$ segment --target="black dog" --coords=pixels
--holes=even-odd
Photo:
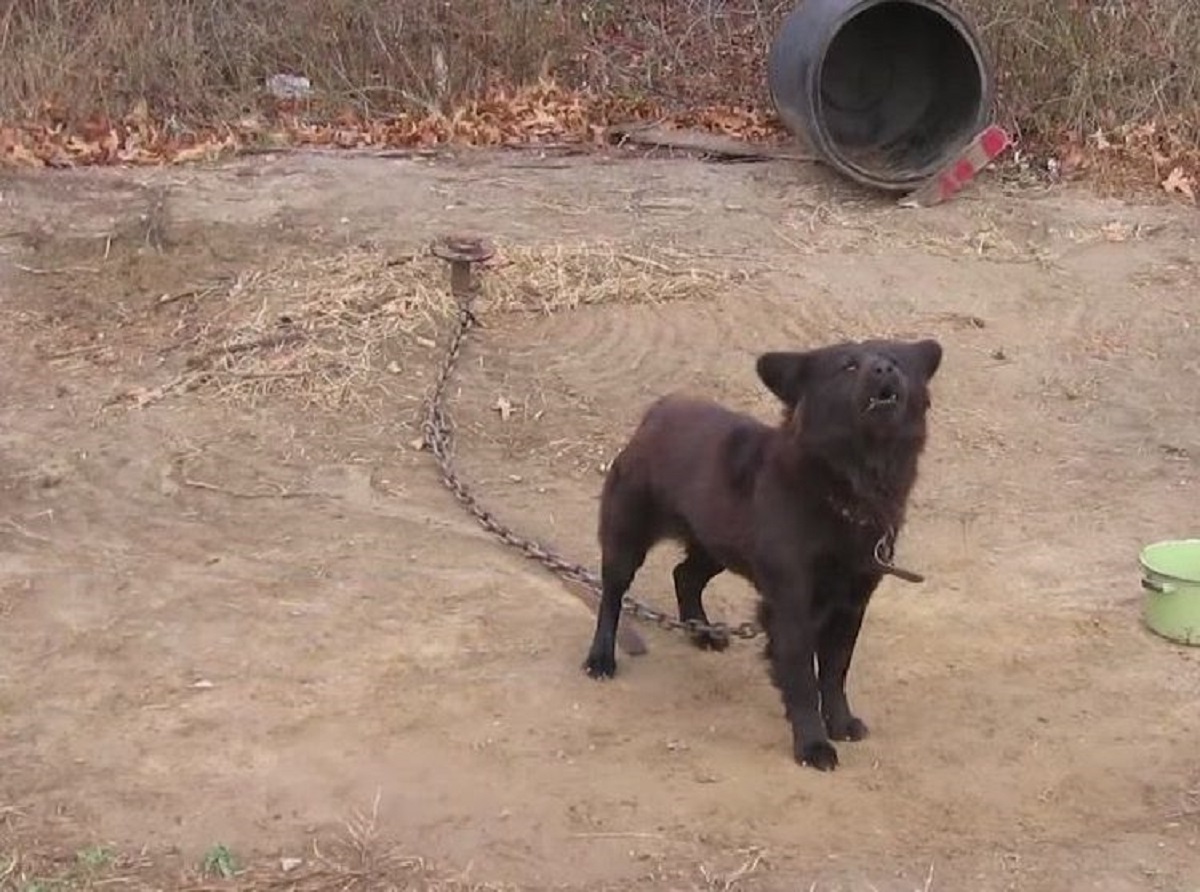
[[[823,771],[837,767],[837,751],[829,740],[860,740],[868,727],[850,711],[844,684],[868,601],[885,572],[920,579],[891,567],[890,558],[925,444],[928,385],[942,361],[942,348],[936,340],[909,342],[878,340],[837,344],[806,352],[771,352],[758,357],[757,376],[786,405],[782,424],[774,428],[714,404],[671,395],[653,403],[630,441],[612,463],[602,491],[599,528],[603,591],[594,637],[584,668],[595,679],[615,674],[614,646],[622,599],[651,547],[666,538],[682,542],[686,556],[672,571],[680,619],[707,622],[701,592],[710,580],[726,569],[753,582],[760,596],[758,615],[767,637],[766,657],[792,727],[794,758]],[[728,640],[699,632],[695,644],[723,650]]]

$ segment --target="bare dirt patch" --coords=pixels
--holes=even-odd
[[[1182,889],[1199,885],[1200,659],[1141,630],[1135,554],[1146,541],[1193,533],[1200,426],[1194,411],[1198,223],[1185,211],[1100,201],[1070,190],[1006,193],[990,185],[936,210],[900,211],[796,166],[529,159],[473,153],[428,160],[293,155],[245,160],[210,170],[80,171],[4,181],[0,338],[7,361],[0,420],[0,810],[11,885],[68,872],[52,855],[113,848],[127,874],[170,887],[219,842],[265,873],[287,857],[317,868],[311,841],[343,836],[354,814],[370,813],[374,850],[429,858],[444,883],[508,883],[525,888]],[[874,737],[842,750],[843,767],[830,777],[796,767],[756,643],[715,656],[645,628],[651,650],[602,687],[579,672],[593,620],[556,580],[485,536],[441,488],[428,454],[411,449],[446,321],[431,280],[425,297],[400,268],[437,235],[467,227],[485,231],[540,263],[524,301],[493,301],[467,350],[454,399],[462,468],[503,518],[590,564],[600,471],[649,399],[676,387],[707,394],[771,417],[777,411],[752,375],[756,351],[868,334],[937,335],[948,351],[935,391],[931,442],[900,556],[930,580],[920,589],[886,581],[868,619],[851,686]],[[610,301],[561,301],[562,244],[704,271],[697,291],[668,301],[614,292]],[[418,862],[381,858],[342,880],[383,887],[435,882]],[[291,325],[306,337],[195,364],[204,351]],[[719,578],[709,614],[737,622],[752,611],[746,586]],[[668,607],[670,552],[653,556],[634,593]],[[270,371],[288,386],[249,387],[241,374]],[[194,386],[164,387],[199,369]],[[349,356],[349,377],[328,377]]]

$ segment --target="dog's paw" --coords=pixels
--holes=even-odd
[[[869,734],[869,728],[864,722],[856,717],[851,716],[847,719],[835,722],[831,721],[827,722],[827,729],[829,737],[833,740],[854,742],[865,739]]]
[[[702,650],[708,650],[716,652],[720,652],[725,650],[729,647],[730,640],[728,635],[721,635],[705,631],[692,632],[690,636],[693,645]]]
[[[591,652],[588,656],[582,667],[586,674],[593,679],[601,680],[612,678],[616,671],[615,655]]]
[[[838,765],[838,757],[836,749],[828,740],[820,740],[805,744],[798,742],[794,745],[794,754],[797,762],[820,771],[831,771],[836,769]]]

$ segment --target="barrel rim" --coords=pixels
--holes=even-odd
[[[828,136],[824,127],[814,124],[810,129],[822,152],[834,167],[855,180],[885,191],[904,191],[929,180],[976,136],[993,119],[996,81],[989,56],[980,37],[967,18],[941,0],[862,0],[841,12],[832,23],[831,31],[835,36],[852,19],[886,2],[929,9],[947,22],[970,49],[980,81],[980,99],[977,120],[970,131],[963,135],[956,146],[948,146],[943,160],[932,162],[924,168],[900,177],[883,179],[845,156]],[[811,81],[813,113],[816,120],[823,120],[825,112],[821,95],[821,79],[827,54],[833,39],[824,44],[814,64],[814,76]],[[796,6],[792,13],[798,12],[802,6]]]

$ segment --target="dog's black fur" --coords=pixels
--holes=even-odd
[[[868,727],[850,711],[844,683],[867,605],[883,574],[875,552],[882,537],[899,533],[925,441],[930,380],[941,365],[942,349],[938,341],[873,341],[840,343],[804,352],[773,352],[760,355],[755,368],[760,379],[785,405],[783,422],[775,428],[715,404],[674,395],[657,400],[611,466],[602,491],[599,528],[603,590],[593,641],[583,669],[594,678],[612,677],[616,669],[614,647],[622,599],[651,547],[666,538],[682,542],[686,556],[672,571],[680,618],[708,622],[701,597],[707,582],[726,569],[753,582],[759,594],[759,619],[767,635],[766,657],[792,727],[795,760],[821,770],[835,769],[839,757],[830,740],[860,740]],[[699,633],[694,642],[702,648],[723,649],[728,640]]]

